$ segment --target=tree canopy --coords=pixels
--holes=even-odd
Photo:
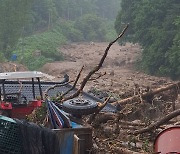
[[[28,22],[27,23],[29,13],[27,12],[30,10],[32,2],[32,0],[12,0],[14,1],[8,0],[0,0],[0,23],[0,51],[7,57],[9,57],[11,52],[11,51],[17,42],[19,37],[21,36],[23,29]]]
[[[121,29],[121,26],[125,23],[130,23],[130,28],[128,34],[124,41],[138,42],[143,47],[142,60],[142,68],[147,72],[154,75],[159,75],[170,76],[175,79],[180,79],[180,38],[179,34],[180,28],[180,0],[157,0],[159,1],[154,0],[148,1],[150,0],[122,0],[121,6],[122,8],[117,17],[115,25],[116,30],[118,33]]]
[[[57,49],[59,46],[67,41],[69,42],[88,41],[104,41],[111,40],[115,34],[115,30],[111,28],[115,19],[115,17],[118,12],[120,0],[51,0],[1,0],[0,11],[0,17],[1,21],[0,26],[0,62],[2,59],[6,59],[10,60],[12,53],[17,54],[18,60],[21,63],[25,64],[28,68],[33,69],[40,67],[47,62],[62,59],[62,55],[60,53]],[[38,50],[42,52],[40,57],[35,57],[31,60],[34,52]]]

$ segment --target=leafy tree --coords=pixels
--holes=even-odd
[[[14,48],[17,42],[19,37],[21,36],[23,28],[27,23],[28,15],[27,11],[28,12],[31,6],[32,2],[32,0],[4,0],[6,1],[2,0],[0,2],[0,25],[0,51],[2,51],[4,53],[5,57],[9,58],[11,54],[12,49]]]
[[[118,0],[96,0],[95,3],[95,4],[97,7],[97,12],[100,17],[110,19],[110,20],[114,19],[117,15],[118,11],[120,7],[120,2],[122,1]]]
[[[63,18],[64,19],[71,20],[75,20],[85,14],[87,14],[94,13],[96,10],[96,8],[93,3],[90,2],[93,0],[86,1],[88,0],[54,0],[56,5],[56,7],[59,17]]]
[[[174,23],[177,28],[177,32],[173,40],[173,44],[171,48],[170,48],[166,54],[167,60],[167,64],[165,66],[161,67],[162,71],[164,71],[164,73],[169,74],[170,74],[170,76],[174,79],[179,79],[180,77],[180,16],[178,16],[175,20],[175,22]]]
[[[101,18],[96,16],[97,15],[88,14],[83,16],[78,20],[76,21],[75,26],[78,30],[82,32],[84,39],[88,41],[100,40],[103,41],[104,39],[105,30],[103,26],[103,22]]]
[[[180,78],[179,70],[179,66],[177,66],[178,62],[178,55],[179,51],[177,51],[178,47],[179,39],[179,29],[180,25],[178,24],[179,20],[178,16],[180,12],[180,0],[157,0],[159,1],[154,0],[148,1],[150,0],[122,0],[122,9],[119,13],[116,20],[115,24],[116,32],[120,32],[122,23],[129,23],[130,25],[128,36],[125,41],[138,42],[143,48],[142,59],[142,63],[143,69],[147,72],[151,74],[162,75],[170,76],[174,78]]]
[[[69,41],[76,42],[84,41],[83,35],[81,31],[75,28],[74,23],[74,21],[72,21],[60,20],[62,21],[58,23],[55,28],[60,30],[62,33]]]
[[[31,14],[31,25],[27,28],[27,32],[28,30],[30,34],[31,33],[35,31],[41,31],[45,29],[50,28],[55,21],[56,21],[57,17],[57,13],[55,3],[54,4],[53,0],[34,0],[34,2],[33,2],[30,14]]]

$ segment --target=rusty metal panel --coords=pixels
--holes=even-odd
[[[154,152],[156,153],[160,152],[161,153],[180,153],[180,127],[178,126],[175,126],[168,128],[162,131],[156,138],[154,144]]]

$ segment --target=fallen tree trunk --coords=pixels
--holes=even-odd
[[[124,105],[130,103],[137,102],[141,101],[141,98],[145,100],[152,97],[157,94],[161,92],[175,88],[180,89],[180,82],[177,83],[173,84],[172,84],[165,87],[158,88],[154,90],[152,90],[148,92],[143,93],[142,92],[141,97],[140,99],[139,95],[135,95],[131,97],[118,101],[111,103],[111,104],[116,106],[119,105]]]

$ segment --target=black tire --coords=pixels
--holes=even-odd
[[[62,108],[64,111],[73,115],[86,115],[94,113],[97,109],[98,105],[97,106],[97,102],[92,101],[83,99],[84,100],[80,99],[70,99],[72,100],[65,101],[62,106]]]

